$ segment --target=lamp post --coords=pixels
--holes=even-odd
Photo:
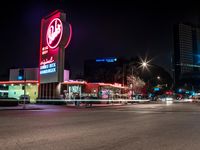
[[[26,73],[24,68],[24,96],[23,109],[26,109],[25,101],[26,99]]]
[[[149,68],[148,69],[149,63],[150,61],[145,60],[141,60],[140,67],[139,65],[140,68],[148,70]],[[148,81],[149,83],[149,78]]]
[[[132,62],[128,64],[129,65],[128,69],[128,73],[129,77],[127,80],[129,80],[130,88],[129,86],[131,94],[133,97],[134,89],[138,86],[134,85],[138,82],[135,82],[135,80],[138,81],[137,78],[136,79],[134,75],[135,71],[133,70],[137,70],[136,74],[137,76],[141,75],[138,73],[141,71],[138,71],[142,68],[143,71],[144,69],[148,70],[149,64],[150,61],[147,61],[146,57],[144,60],[140,58],[140,61],[138,62]],[[127,64],[123,64],[122,71],[122,81],[123,87],[125,82],[125,80],[124,82],[126,66]]]
[[[148,71],[149,69],[149,65],[150,67],[149,62],[152,60],[148,60],[148,62],[146,57],[143,61],[143,59],[139,59],[141,60],[140,65],[139,67],[142,68],[143,71],[144,69]],[[147,82],[147,86],[146,89],[147,87],[146,91],[147,90],[150,88],[150,79],[148,79]],[[147,92],[148,92],[149,91],[147,91]]]
[[[124,88],[124,84],[125,72],[125,64],[123,64],[122,73],[123,73],[122,76],[122,84]]]
[[[131,95],[131,99],[133,99],[133,84],[134,84],[132,79],[131,90],[132,90]],[[132,66],[131,71],[132,77],[133,78],[133,68]]]

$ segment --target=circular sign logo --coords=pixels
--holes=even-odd
[[[49,48],[53,49],[57,47],[61,40],[63,32],[63,26],[61,20],[58,18],[56,18],[52,20],[49,25],[47,29],[46,40],[47,44],[49,47]]]

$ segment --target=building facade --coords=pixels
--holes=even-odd
[[[100,58],[85,60],[84,65],[84,79],[89,82],[101,82],[112,83],[119,82],[118,80],[117,82],[117,78],[116,76],[118,71],[123,68],[123,66],[125,62],[123,59],[119,59],[115,57],[108,57],[104,58]],[[120,82],[121,83],[122,83],[122,79]]]
[[[16,69],[10,69],[9,74],[9,81],[1,81],[0,84],[0,98],[12,98],[17,99],[19,100],[21,96],[26,95],[29,97],[30,97],[30,102],[35,103],[37,98],[38,98],[38,88],[39,84],[38,79],[38,68],[26,68],[20,69],[22,68],[18,68]],[[20,76],[19,74],[20,70],[23,70],[23,76]]]
[[[53,83],[51,83],[43,89],[39,88],[39,82],[38,78],[39,68],[20,68],[16,69],[10,69],[9,81],[0,81],[0,100],[1,98],[8,99],[6,98],[20,100],[23,95],[30,97],[30,102],[36,104],[37,100],[42,101],[49,101],[46,99],[50,99],[53,101],[58,98],[60,99],[60,101],[68,99],[70,100],[77,99],[86,99],[84,98],[93,99],[114,99],[121,98],[121,95],[126,87],[124,87],[120,84],[114,83],[116,84],[104,83],[89,83],[85,81],[69,80],[68,78],[63,82],[61,82],[59,87],[60,93],[59,97],[56,97],[55,96],[55,90],[50,90],[53,88],[48,88],[48,86],[57,86]],[[24,73],[22,78],[19,78],[20,74],[20,70],[23,70]],[[42,95],[42,99],[39,94],[40,90],[43,90],[44,95]]]
[[[187,80],[189,80],[193,77],[194,78],[198,77],[197,74],[200,70],[199,68],[200,60],[200,28],[197,26],[195,26],[190,24],[182,23],[181,23],[174,26],[174,57],[173,61],[174,69],[174,78],[175,84],[186,84]]]

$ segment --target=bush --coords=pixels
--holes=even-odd
[[[13,98],[10,98],[6,99],[0,99],[0,106],[6,107],[9,106],[18,106],[18,100]]]
[[[54,100],[59,100],[61,101],[55,101],[51,100],[53,101],[49,101],[52,99],[46,99],[46,102],[43,98],[43,100],[37,99],[36,102],[38,104],[43,104],[56,105],[66,105],[66,101],[65,101],[61,99],[58,98]]]

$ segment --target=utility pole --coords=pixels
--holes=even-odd
[[[125,70],[124,67],[125,65],[123,63],[123,73],[122,84],[124,88],[124,78],[125,74],[124,76],[125,72],[124,74]]]
[[[134,83],[133,78],[133,66],[130,68],[132,69],[131,72],[132,78],[131,76],[132,80],[132,91],[131,96],[132,94],[131,98],[133,99],[133,85],[134,85],[133,81]]]
[[[25,96],[26,98],[25,94],[26,96],[26,74],[24,69],[24,86],[23,84],[24,88],[24,98],[23,109],[26,109],[25,100],[26,100]]]

